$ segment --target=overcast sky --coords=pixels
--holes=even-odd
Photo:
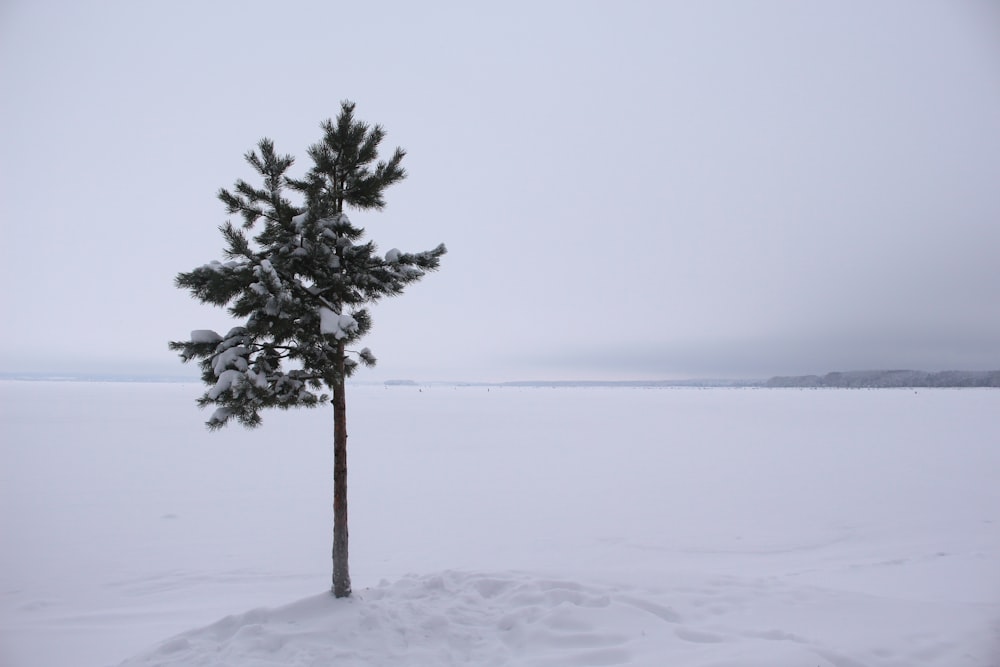
[[[989,0],[645,2],[176,2],[7,0],[0,5],[0,219],[3,223],[0,371],[192,372],[165,345],[203,327],[227,330],[235,322],[172,286],[174,274],[222,257],[218,226],[227,219],[216,190],[251,175],[241,156],[264,135],[300,159],[344,98],[356,101],[358,117],[387,129],[385,148],[406,147],[409,179],[387,191],[387,209],[352,216],[384,250],[449,246],[440,271],[375,309],[369,344],[381,361],[364,379],[476,380],[755,377],[869,368],[1000,369],[1000,8]]]

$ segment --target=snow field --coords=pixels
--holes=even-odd
[[[888,667],[909,665],[987,666],[1000,656],[1000,486],[994,482],[1000,459],[1000,393],[993,390],[847,391],[691,389],[545,389],[353,386],[348,391],[353,599],[336,601],[326,593],[329,579],[332,419],[329,409],[268,414],[261,429],[206,432],[193,402],[198,386],[1,382],[0,511],[0,665],[109,665],[135,653],[125,665],[630,665]]]

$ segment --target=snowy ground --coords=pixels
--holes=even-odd
[[[193,403],[196,385],[0,382],[0,665],[40,667],[127,665],[680,665],[696,667],[997,667],[1000,653],[1000,390],[504,389],[354,386],[349,394],[353,599],[336,601],[328,595],[332,430],[329,410],[268,414],[261,430],[208,433]]]

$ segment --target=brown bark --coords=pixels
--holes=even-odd
[[[344,343],[338,343],[336,379],[333,389],[334,431],[334,529],[332,559],[333,563],[332,592],[338,598],[351,596],[351,586],[348,563],[348,524],[347,501],[347,440],[344,359]]]

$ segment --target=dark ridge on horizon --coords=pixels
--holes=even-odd
[[[872,370],[862,371],[832,372],[822,376],[813,375],[797,376],[781,376],[769,378],[764,386],[776,388],[789,387],[828,388],[910,388],[989,387],[1000,388],[1000,371],[950,371],[932,372],[908,370]]]
[[[385,386],[415,386],[420,384],[456,386],[517,387],[641,387],[792,388],[949,388],[976,387],[1000,388],[1000,371],[959,371],[953,370],[936,372],[905,370],[833,371],[824,375],[774,376],[768,379],[711,379],[699,378],[680,380],[556,380],[473,382],[450,381],[421,383],[413,380],[390,380],[385,382]]]

